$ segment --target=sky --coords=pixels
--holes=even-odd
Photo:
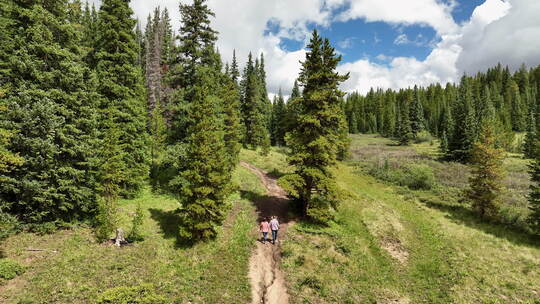
[[[523,62],[530,67],[540,64],[540,0],[297,0],[208,0],[209,7],[217,14],[212,21],[213,27],[220,33],[217,45],[224,62],[230,61],[234,49],[239,61],[244,64],[250,51],[256,54],[264,53],[266,62],[268,91],[275,95],[281,88],[287,96],[300,70],[300,63],[305,57],[305,47],[314,28],[324,37],[328,38],[343,58],[338,70],[342,73],[350,73],[350,77],[340,88],[347,92],[358,91],[365,94],[371,88],[397,89],[417,85],[425,85],[458,81],[464,73],[473,74],[493,66],[500,62],[515,71]],[[131,0],[131,5],[137,18],[144,24],[148,15],[156,6],[168,7],[175,30],[180,27],[178,7],[179,0]],[[98,4],[100,0],[90,0]]]

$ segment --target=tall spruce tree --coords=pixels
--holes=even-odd
[[[411,93],[406,92],[403,94],[405,96],[402,101],[399,107],[399,114],[397,131],[398,133],[398,140],[400,145],[409,145],[413,137],[412,127],[410,117],[410,107],[412,103],[412,98]]]
[[[528,198],[529,204],[529,208],[531,212],[528,218],[528,222],[532,230],[535,234],[540,235],[540,142],[537,134],[535,142],[535,146],[533,150],[533,154],[534,158],[529,166],[529,170],[530,178],[532,183],[530,186],[530,192]]]
[[[287,102],[286,106],[285,121],[283,125],[284,127],[285,138],[290,131],[294,128],[297,117],[299,113],[299,105],[301,97],[301,92],[299,87],[298,80],[295,80],[291,93],[291,95]],[[285,142],[286,144],[286,139]]]
[[[99,10],[99,19],[100,29],[96,45],[96,69],[99,81],[99,92],[103,98],[102,107],[103,115],[109,115],[110,111],[113,116],[113,120],[121,126],[120,142],[124,149],[124,161],[126,177],[121,186],[123,196],[131,197],[137,194],[141,190],[149,172],[148,163],[148,150],[147,117],[145,103],[145,91],[143,83],[142,71],[136,63],[138,54],[138,47],[135,37],[134,29],[137,22],[132,18],[133,13],[129,6],[130,1],[120,0],[104,0]]]
[[[271,132],[271,137],[272,145],[277,146],[285,146],[285,117],[286,113],[285,104],[281,89],[280,88],[278,95],[274,99],[274,103],[272,107]]]
[[[504,151],[495,147],[495,138],[492,125],[489,121],[484,124],[478,140],[473,146],[471,153],[472,176],[469,181],[470,187],[467,192],[467,196],[471,202],[474,210],[483,218],[487,218],[496,219],[498,215],[498,205],[502,188]]]
[[[191,4],[181,5],[182,24],[179,49],[182,60],[179,71],[192,74],[183,74],[186,78],[181,80],[183,93],[183,102],[188,105],[186,112],[187,131],[184,140],[186,144],[186,155],[180,155],[180,161],[185,161],[184,166],[172,183],[176,188],[172,190],[177,194],[182,206],[179,213],[182,219],[179,229],[179,236],[185,240],[194,241],[214,238],[217,233],[217,227],[222,223],[226,207],[225,199],[230,192],[230,185],[232,169],[237,160],[238,146],[234,131],[224,127],[224,120],[233,125],[238,120],[235,116],[236,98],[230,91],[236,89],[236,85],[230,81],[224,84],[222,79],[229,78],[221,73],[222,67],[219,54],[215,50],[216,33],[210,26],[210,17],[214,15],[203,0],[196,0]]]
[[[473,145],[477,138],[477,122],[473,104],[474,104],[471,80],[467,76],[463,76],[460,85],[458,99],[452,111],[455,121],[460,122],[455,125],[453,133],[450,137],[448,147],[448,158],[458,161],[465,162],[469,161]]]
[[[167,78],[167,82],[172,91],[170,95],[171,121],[170,142],[173,143],[185,142],[189,134],[188,132],[189,128],[194,122],[190,120],[189,112],[194,96],[194,89],[196,78],[196,71],[198,66],[213,64],[215,52],[214,47],[217,36],[217,32],[210,27],[210,18],[215,15],[208,7],[205,0],[196,0],[191,4],[180,4],[180,11],[182,22],[178,35],[179,45],[175,50],[172,63]]]
[[[418,134],[424,129],[424,112],[422,104],[422,97],[420,91],[416,85],[414,88],[414,93],[411,104],[410,103],[410,108],[409,112],[412,136],[414,138],[416,138]]]
[[[342,57],[336,55],[327,38],[323,40],[315,29],[309,43],[305,61],[303,62],[299,79],[304,88],[303,95],[296,106],[298,107],[298,114],[287,137],[287,144],[290,149],[288,159],[290,164],[295,167],[294,173],[285,176],[280,181],[284,188],[300,203],[303,213],[316,221],[325,222],[331,218],[331,209],[337,208],[338,198],[337,186],[329,169],[335,164],[340,150],[346,143],[342,141],[340,130],[345,129],[346,125],[341,106],[341,98],[344,94],[338,89],[339,84],[347,79],[349,75],[339,75],[335,70]]]
[[[240,93],[239,88],[233,77],[234,74],[232,70],[230,74],[223,75],[221,94],[220,96],[223,102],[224,137],[226,153],[226,157],[228,160],[228,166],[230,171],[233,171],[239,160],[239,153],[241,149],[242,126],[240,114]]]
[[[242,117],[245,133],[243,137],[243,143],[245,147],[256,149],[260,147],[264,149],[268,148],[270,144],[269,131],[268,133],[267,120],[268,116],[266,112],[267,107],[266,103],[267,97],[265,97],[266,88],[263,88],[263,83],[260,78],[262,74],[259,61],[254,62],[251,52],[248,57],[248,61],[244,70],[243,77],[241,83],[241,89],[242,93],[241,106]]]
[[[99,177],[100,183],[98,189],[100,196],[95,223],[95,230],[97,239],[102,242],[110,239],[111,234],[115,231],[118,222],[117,213],[118,208],[117,203],[121,193],[121,185],[125,184],[127,166],[126,168],[124,146],[121,142],[122,133],[121,128],[115,120],[114,113],[109,112],[102,123],[104,128],[104,136],[100,152]]]
[[[182,204],[181,215],[183,220],[180,226],[180,236],[184,239],[195,241],[214,238],[217,234],[217,228],[222,222],[224,218],[225,204],[224,200],[229,192],[231,168],[226,159],[226,149],[223,137],[223,122],[219,120],[216,102],[220,101],[209,94],[213,88],[206,83],[212,81],[213,73],[207,73],[206,68],[199,68],[200,81],[195,83],[192,108],[189,114],[195,123],[191,125],[187,158],[189,162],[185,171],[181,172],[182,185],[179,193]]]
[[[83,52],[79,47],[78,33],[74,26],[67,22],[67,3],[63,1],[36,1],[29,3],[22,1],[1,1],[0,35],[4,35],[0,47],[0,89],[4,95],[3,101],[6,111],[0,115],[0,127],[9,130],[6,136],[11,138],[7,145],[8,155],[18,155],[24,159],[23,163],[2,174],[0,189],[0,200],[6,205],[8,212],[15,214],[24,222],[36,223],[55,220],[71,221],[92,215],[96,207],[96,171],[97,105],[98,97],[93,93],[96,84],[94,76],[81,60]]]
[[[235,83],[237,84],[239,83],[240,75],[239,68],[236,56],[236,52],[237,51],[233,50],[233,55],[232,62],[230,68],[230,76]]]

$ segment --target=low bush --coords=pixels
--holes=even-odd
[[[0,259],[0,278],[7,280],[10,280],[23,273],[25,268],[16,262],[8,259]]]
[[[428,190],[433,188],[436,183],[435,176],[432,170],[429,166],[425,165],[411,165],[406,168],[405,180],[401,183],[405,185],[409,188],[415,190]]]
[[[17,219],[16,217],[7,213],[3,212],[0,209],[0,240],[1,240],[21,231],[21,224]]]
[[[383,166],[379,165],[372,166],[369,170],[370,175],[382,180],[395,183],[401,186],[405,186],[413,190],[431,190],[436,184],[436,179],[434,174],[432,168],[427,165],[419,164],[413,164],[402,167],[394,166],[390,166],[388,161],[386,159]]]
[[[141,286],[127,287],[118,287],[107,290],[98,298],[97,304],[166,304],[166,298],[157,294],[156,294],[154,290],[151,285],[139,285]]]
[[[428,132],[427,131],[423,131],[419,133],[418,133],[416,137],[415,139],[414,137],[414,143],[419,144],[423,143],[428,142],[432,143],[434,141],[434,137]]]
[[[136,213],[132,221],[132,228],[130,233],[128,237],[128,241],[131,242],[138,242],[144,240],[144,237],[142,231],[142,227],[144,220],[144,212],[140,203],[137,206]]]
[[[39,235],[45,235],[52,234],[58,230],[58,223],[56,222],[43,222],[45,223],[29,224],[28,226],[28,230]]]

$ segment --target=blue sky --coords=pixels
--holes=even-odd
[[[343,62],[352,62],[362,59],[368,59],[381,64],[388,64],[388,58],[398,56],[413,57],[419,60],[425,60],[432,50],[434,45],[441,40],[434,28],[427,25],[408,25],[392,24],[380,21],[368,22],[364,19],[357,19],[345,21],[336,21],[326,27],[313,24],[307,25],[310,30],[316,27],[324,37],[328,37],[337,50],[343,57]],[[475,8],[482,4],[485,0],[460,0],[455,3],[451,15],[456,23],[468,22]],[[291,51],[298,50],[304,46],[304,41],[283,38],[281,44],[282,49]],[[265,33],[272,33],[276,34],[280,27],[270,20]],[[399,43],[398,37],[407,37]],[[338,7],[337,12],[344,9]]]

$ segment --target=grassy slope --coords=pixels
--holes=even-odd
[[[177,222],[171,211],[178,207],[175,200],[165,196],[155,195],[147,191],[137,200],[127,200],[120,202],[123,227],[129,229],[130,217],[134,212],[137,204],[141,203],[147,216],[144,223],[145,240],[132,246],[124,247],[120,249],[95,243],[90,229],[82,228],[59,232],[52,235],[40,236],[24,233],[9,238],[2,246],[3,254],[28,266],[26,273],[4,286],[0,286],[0,303],[91,303],[105,289],[117,286],[131,286],[143,283],[149,283],[154,285],[158,293],[177,303],[191,301],[197,303],[247,303],[250,299],[250,286],[246,276],[248,269],[248,261],[255,238],[253,234],[254,217],[251,203],[236,194],[229,198],[233,206],[224,227],[216,241],[200,244],[190,248],[178,248],[176,241]],[[256,178],[248,171],[239,167],[235,174],[235,181],[244,190],[256,193],[263,193],[263,189]],[[26,248],[58,249],[59,253],[45,252],[27,252]]]
[[[378,181],[360,171],[357,160],[338,166],[335,172],[338,184],[349,192],[349,198],[343,202],[335,223],[325,229],[300,222],[289,230],[288,240],[284,243],[283,262],[288,281],[293,303],[531,303],[540,298],[540,245],[524,234],[511,231],[503,226],[483,223],[464,208],[433,208],[418,200],[427,193],[411,191]],[[243,158],[266,167],[268,171],[286,168],[283,157],[275,152],[266,158],[255,153],[243,154]],[[360,149],[380,143],[381,139],[363,136],[354,138],[353,146]],[[414,148],[424,152],[433,151],[433,146],[419,145]],[[515,159],[509,159],[510,165],[522,167]],[[398,262],[385,247],[404,261]],[[392,147],[396,153],[403,153],[400,147]],[[445,197],[438,196],[439,201],[445,202]]]
[[[378,181],[362,173],[355,161],[341,165],[335,170],[337,183],[349,192],[349,198],[343,202],[335,223],[325,229],[300,222],[292,227],[284,244],[283,261],[293,303],[532,303],[540,297],[540,247],[526,235],[506,229],[502,226],[482,223],[463,208],[431,208],[417,199],[425,194],[411,191]],[[230,216],[218,240],[190,248],[176,248],[174,217],[167,216],[167,211],[176,209],[176,202],[166,197],[146,193],[141,199],[122,202],[123,221],[127,222],[137,203],[141,202],[149,216],[145,222],[146,240],[132,247],[118,249],[95,244],[89,230],[80,228],[47,236],[23,234],[8,239],[3,248],[6,255],[28,266],[28,272],[8,284],[8,289],[0,290],[0,302],[15,303],[26,298],[28,303],[90,303],[102,290],[113,286],[153,283],[158,292],[179,303],[189,300],[198,303],[249,303],[249,283],[246,278],[248,259],[254,241],[252,206],[237,195],[230,199],[235,202]],[[277,175],[289,170],[279,149],[264,157],[253,151],[243,151],[241,158]],[[263,193],[260,182],[249,172],[239,167],[234,178],[245,192]],[[23,250],[28,247],[58,249],[59,253],[31,253]],[[362,148],[366,141],[376,145],[378,139],[357,137],[352,144]],[[392,257],[387,248],[404,262]],[[418,149],[430,149],[421,145]]]

